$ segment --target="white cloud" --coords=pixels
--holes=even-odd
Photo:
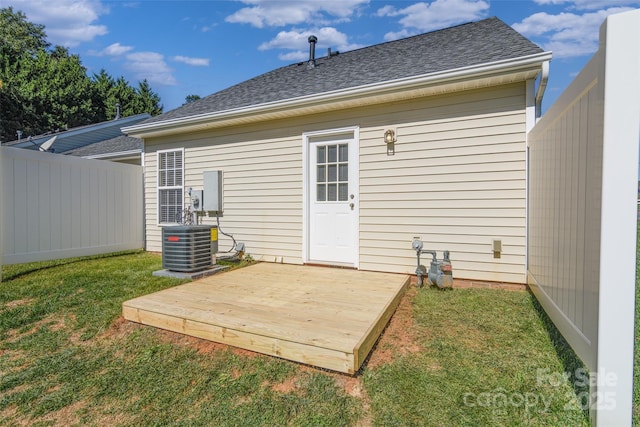
[[[108,13],[108,9],[97,0],[11,0],[11,6],[15,9],[24,12],[30,22],[44,25],[49,40],[52,44],[70,47],[76,46],[82,42],[93,40],[95,37],[107,34],[109,29],[104,25],[94,24],[102,14]]]
[[[171,69],[166,63],[162,54],[154,52],[136,52],[126,55],[127,62],[126,66],[136,74],[136,78],[140,80],[147,79],[151,83],[166,86],[172,86],[178,83],[173,75]]]
[[[384,35],[384,39],[388,41],[401,39],[404,38],[409,37],[416,34],[414,31],[410,31],[406,29],[405,29],[395,32],[389,32]]]
[[[370,0],[330,0],[326,1],[316,0],[281,1],[265,0],[241,0],[249,7],[244,7],[226,18],[226,22],[249,24],[258,28],[283,26],[292,24],[311,23],[315,25],[323,25],[333,22],[341,22],[348,21],[350,17],[358,12],[358,8],[368,3]]]
[[[599,39],[599,27],[607,16],[629,10],[631,8],[610,8],[580,15],[565,12],[554,15],[543,12],[537,13],[526,18],[521,22],[513,24],[512,27],[524,35],[532,39],[545,49],[553,52],[555,58],[577,57],[592,54],[597,50]]]
[[[639,2],[636,0],[533,0],[540,5],[568,5],[570,9],[590,10],[594,10],[602,8],[608,8],[616,6],[634,5]]]
[[[205,33],[212,30],[214,28],[218,26],[218,24],[216,23],[214,23],[210,25],[205,25],[200,28],[201,32]]]
[[[385,40],[392,40],[421,32],[424,32],[447,27],[461,23],[477,20],[486,16],[489,11],[489,5],[487,1],[481,0],[437,0],[430,2],[423,2],[415,3],[405,8],[397,9],[392,6],[385,6],[377,11],[377,15],[383,17],[401,17],[399,21],[403,29],[397,32],[390,32],[385,35]]]
[[[379,11],[375,14],[379,17],[391,16],[395,16],[397,15],[397,11],[395,7],[390,5],[387,5],[377,10]]]
[[[132,46],[126,46],[119,43],[113,43],[102,50],[98,52],[89,52],[96,56],[120,56],[134,49]]]
[[[193,66],[209,66],[209,62],[210,62],[208,58],[198,58],[182,56],[179,55],[177,56],[170,57],[173,61],[185,63],[185,64]]]
[[[289,62],[297,62],[304,61],[308,60],[309,56],[308,52],[306,51],[294,51],[278,55],[278,59]]]

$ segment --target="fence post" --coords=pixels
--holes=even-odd
[[[640,10],[609,16],[601,29],[601,46],[605,53],[601,72],[604,82],[601,227],[599,313],[597,349],[597,383],[594,397],[595,413],[595,426],[630,425],[633,411],[634,317],[636,252],[638,160],[638,148],[640,136]]]
[[[3,227],[4,229],[3,212],[4,207],[3,203],[4,185],[4,180],[2,179],[3,171],[3,149],[0,145],[0,283],[2,280],[2,274],[3,256],[4,258],[3,252],[4,248],[3,243]]]

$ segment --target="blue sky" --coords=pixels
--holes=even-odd
[[[446,0],[416,1],[356,0],[289,0],[187,1],[167,0],[111,1],[85,0],[0,0],[0,7],[12,7],[25,13],[30,21],[45,25],[50,43],[67,46],[73,54],[79,54],[90,76],[103,68],[114,77],[123,76],[133,85],[146,77],[154,91],[161,96],[165,112],[182,105],[187,95],[205,96],[262,73],[309,57],[307,37],[312,33],[318,37],[317,56],[325,56],[328,48],[341,52],[493,16],[497,16],[543,48],[553,52],[549,82],[542,109],[547,109],[597,49],[599,27],[607,15],[640,7],[640,1],[630,0]]]

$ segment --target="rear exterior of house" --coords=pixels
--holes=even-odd
[[[223,230],[246,244],[248,254],[258,260],[299,264],[325,264],[377,271],[414,273],[417,255],[410,245],[414,237],[422,239],[425,249],[450,250],[455,277],[484,281],[526,283],[526,133],[535,120],[535,106],[542,94],[535,91],[535,80],[550,56],[495,18],[411,38],[285,67],[200,100],[201,105],[189,105],[124,130],[130,135],[144,138],[146,228],[147,250],[162,251],[161,227],[175,222],[175,213],[189,203],[186,188],[202,189],[204,171],[221,170],[224,175],[224,213],[219,222]],[[412,75],[380,76],[384,58],[392,64],[403,57],[402,69],[417,68]],[[252,87],[262,88],[268,98],[233,106],[233,94],[251,93]],[[330,78],[331,67],[347,81],[357,80],[348,73],[369,73],[371,80],[341,85]],[[422,69],[419,61],[438,63],[441,69]],[[424,43],[426,54],[414,55],[415,43]],[[383,136],[390,129],[396,140],[388,145]],[[273,87],[292,87],[291,93],[276,93]],[[439,54],[428,47],[448,43]],[[230,240],[221,239],[221,251],[232,246]],[[501,253],[494,253],[494,241],[501,242]],[[462,56],[467,63],[448,64]],[[215,217],[205,217],[203,222],[215,224]],[[488,45],[486,58],[477,52]],[[297,87],[314,85],[303,79],[319,82],[317,87]]]

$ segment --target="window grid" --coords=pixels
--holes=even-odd
[[[348,144],[333,144],[329,145],[316,146],[316,200],[320,202],[348,201]]]

